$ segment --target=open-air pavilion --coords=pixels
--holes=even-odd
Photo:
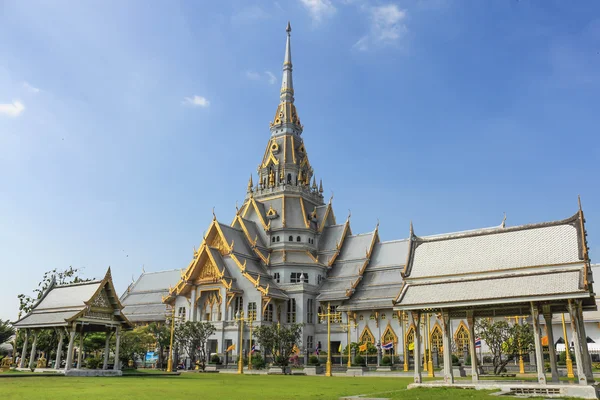
[[[39,331],[46,329],[54,329],[59,335],[55,364],[55,369],[61,369],[63,340],[68,339],[68,345],[64,373],[68,375],[120,375],[119,361],[120,335],[122,330],[132,327],[121,311],[123,307],[120,302],[112,281],[110,267],[104,278],[100,280],[64,285],[56,285],[54,280],[26,316],[15,323],[15,327],[26,332],[18,368],[36,368],[36,348]],[[91,332],[107,332],[102,370],[82,370],[82,356],[84,348],[84,336]],[[112,371],[108,371],[110,348],[110,338],[115,335],[114,365]],[[75,343],[75,336],[79,334],[79,346],[76,368],[73,368],[74,362],[73,358]],[[28,346],[29,340],[33,340],[30,353],[28,358]],[[29,363],[24,364],[29,357]]]
[[[533,389],[514,386],[511,390],[516,393],[575,395],[595,396],[591,361],[587,346],[582,312],[597,309],[592,285],[593,281],[588,254],[582,207],[573,217],[558,221],[512,227],[505,226],[436,236],[420,237],[415,235],[411,226],[411,242],[407,263],[403,274],[404,282],[400,293],[395,301],[395,310],[407,311],[418,333],[422,313],[436,313],[440,317],[443,334],[443,381],[436,384],[455,385],[452,367],[450,320],[454,318],[468,319],[469,345],[473,385],[480,386],[475,341],[475,320],[479,318],[519,316],[528,315],[533,324],[536,368],[538,382]],[[560,385],[554,346],[549,346],[551,373],[551,382],[547,382],[544,366],[540,317],[544,317],[547,326],[551,326],[552,316],[561,313],[569,313],[573,336],[575,358],[577,362],[576,376],[580,385]],[[421,365],[415,361],[414,383],[421,386]],[[420,360],[420,336],[415,334],[414,359]],[[554,343],[552,329],[547,329],[548,343]]]

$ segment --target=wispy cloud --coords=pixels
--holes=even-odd
[[[20,115],[24,110],[25,108],[23,104],[19,101],[17,100],[10,103],[4,104],[0,104],[0,115],[5,115],[11,117],[16,117]]]
[[[324,18],[332,15],[336,13],[336,8],[330,0],[300,0],[303,5],[308,11],[311,17],[315,23],[320,23]]]
[[[182,103],[183,105],[195,107],[200,107],[205,108],[209,106],[210,105],[210,101],[206,98],[202,96],[196,95],[195,95],[191,97],[185,97]]]
[[[276,76],[271,72],[269,71],[265,71],[265,73],[268,77],[268,80],[271,85],[275,84],[277,80]]]
[[[404,22],[407,15],[406,10],[401,9],[395,4],[388,4],[379,6],[371,7],[369,11],[370,17],[370,30],[368,34],[362,37],[355,43],[354,47],[364,52],[374,45],[387,45],[395,42],[407,33],[408,30]]]
[[[37,94],[38,93],[40,92],[40,89],[36,87],[33,86],[27,82],[23,82],[23,86],[28,92]]]
[[[256,81],[266,81],[270,84],[272,85],[276,83],[277,79],[275,75],[270,71],[266,71],[262,74],[258,72],[248,70],[245,74],[248,79]]]
[[[246,71],[246,77],[251,80],[260,80],[261,77],[259,73],[254,71]]]

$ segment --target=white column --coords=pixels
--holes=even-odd
[[[442,320],[443,342],[444,381],[447,384],[453,384],[454,382],[453,371],[452,367],[451,346],[451,326],[450,315],[447,310],[442,310]]]
[[[467,319],[469,331],[469,347],[471,360],[472,380],[475,383],[479,381],[478,362],[476,351],[475,342],[475,324],[474,315],[473,311],[467,311]]]
[[[227,298],[226,289],[222,287],[221,292],[221,305],[222,321],[227,321],[228,319],[227,310],[228,312],[227,303]]]
[[[576,300],[575,303],[578,316],[577,321],[579,325],[580,343],[582,350],[582,355],[584,363],[584,371],[586,375],[587,379],[590,384],[594,382],[592,364],[587,343],[587,335],[585,329],[585,325],[583,316],[582,311],[582,303],[580,300]]]
[[[59,339],[57,348],[57,352],[55,362],[55,369],[60,369],[61,360],[62,354],[62,347],[64,336],[64,332],[63,328],[59,328]]]
[[[73,327],[71,331],[69,333],[70,337],[69,342],[66,361],[65,370],[69,370],[72,368],[73,358],[73,353],[74,341],[76,332],[75,331],[75,327]]]
[[[578,317],[576,307],[573,302],[570,298],[568,301],[572,332],[572,337],[574,345],[574,349],[577,373],[579,384],[588,385],[588,380],[584,369],[584,365],[580,340]],[[568,349],[568,342],[567,347]]]
[[[38,333],[37,331],[33,330],[33,340],[30,358],[29,366],[30,370],[31,368],[35,368],[36,350],[37,343]]]
[[[80,337],[78,353],[77,364],[77,369],[81,369],[82,368],[82,364],[83,346],[83,342],[84,338],[83,331],[83,327],[82,325],[82,330],[80,333]]]
[[[540,331],[539,316],[539,311],[536,304],[532,302],[530,304],[533,323],[536,365],[537,371],[538,383],[542,384],[546,384],[546,379],[544,369],[543,352],[542,348]]]
[[[554,341],[552,325],[552,313],[551,309],[549,305],[544,305],[543,310],[543,314],[546,326],[548,342],[549,354],[551,368],[552,378],[552,382],[559,382],[559,377],[557,368],[556,355],[555,345]]]
[[[104,353],[103,370],[107,370],[108,369],[108,365],[110,348],[110,338],[112,333],[109,330],[106,334],[105,346]]]
[[[191,321],[196,321],[196,288],[195,286],[192,288],[190,302],[191,306],[190,310],[189,319]]]
[[[25,364],[24,365],[26,357],[27,359],[28,341],[28,337],[29,331],[27,328],[25,331],[25,337],[21,354],[21,359],[20,359],[18,367],[20,368],[24,368]]]
[[[115,351],[115,360],[113,369],[116,370],[120,370],[119,366],[120,362],[119,361],[120,341],[120,327],[117,327],[115,333],[116,344]]]
[[[411,316],[413,323],[415,327],[414,342],[414,383],[421,383],[422,379],[421,372],[421,350],[420,323],[421,311],[411,311]]]

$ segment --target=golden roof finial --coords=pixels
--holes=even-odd
[[[216,219],[215,208],[214,205],[212,209],[213,221],[216,221],[217,217]]]
[[[252,175],[251,173],[249,180],[247,188],[248,192],[251,192],[253,188],[253,180]]]
[[[506,221],[507,217],[506,216],[506,212],[504,212],[503,221],[502,219],[501,227],[504,228],[506,227]]]
[[[312,187],[313,189],[317,190],[316,177],[313,176],[313,180]]]
[[[237,199],[235,204],[236,212],[236,216],[239,215],[239,211],[238,202]]]
[[[351,209],[348,209],[349,213],[348,214],[347,220],[349,221],[351,217],[352,213],[351,215]]]
[[[319,188],[319,193],[323,193],[323,188],[322,179],[320,179]]]
[[[578,195],[578,203],[579,211],[582,211],[582,208],[580,195]]]
[[[334,197],[334,193],[335,192],[331,191],[331,195],[329,201],[329,203],[330,205]]]

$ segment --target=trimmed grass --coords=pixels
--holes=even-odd
[[[60,378],[44,377],[23,379],[17,378],[5,378],[0,381],[0,391],[3,400],[86,399],[118,400],[127,399],[158,399],[183,400],[199,398],[206,400],[234,399],[249,400],[311,399],[336,400],[342,396],[365,394],[396,399],[493,399],[487,391],[439,388],[406,390],[407,385],[412,382],[412,378],[345,377],[283,376],[212,374],[185,373],[178,377],[159,377],[155,376],[141,377],[91,378],[67,377]]]

